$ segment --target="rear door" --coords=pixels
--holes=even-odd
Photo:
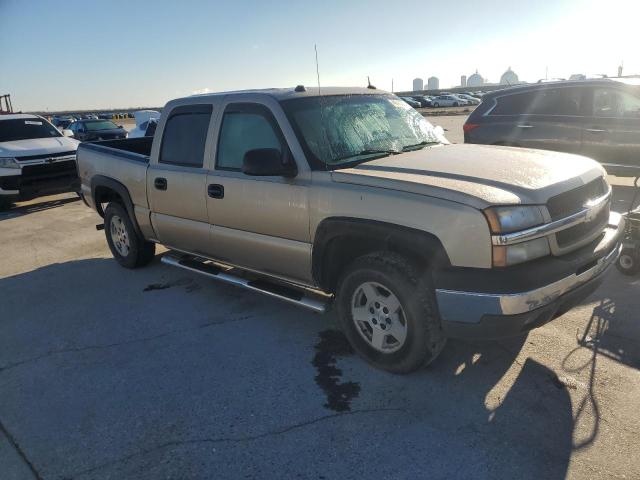
[[[207,180],[208,194],[207,198],[209,219],[211,226],[211,247],[215,257],[231,264],[271,274],[302,283],[311,283],[311,247],[309,225],[308,193],[310,181],[310,171],[302,158],[295,159],[298,167],[298,174],[294,179],[275,176],[258,177],[245,175],[242,171],[243,158],[247,151],[262,148],[276,148],[293,160],[289,140],[297,142],[290,128],[286,138],[280,125],[286,121],[283,113],[277,104],[269,106],[260,102],[234,101],[231,96],[227,101],[220,122],[215,158],[215,170],[210,171]],[[276,114],[280,116],[280,122],[276,120],[272,107],[277,109]]]
[[[630,89],[612,86],[613,87],[593,87],[591,114],[585,132],[585,154],[604,164],[611,171],[615,170],[615,165],[640,167],[640,94]]]
[[[170,247],[192,253],[206,254],[209,246],[209,231],[206,196],[206,169],[204,160],[212,109],[212,104],[179,105],[171,110],[163,128],[159,153],[151,157],[158,160],[152,162],[147,171],[147,190],[151,211],[151,221],[159,241]]]
[[[556,88],[547,88],[505,96],[498,98],[496,107],[490,112],[491,119],[496,121],[499,130],[495,143],[524,147],[574,153],[581,153],[583,132],[586,117],[585,112],[588,89],[581,87],[560,87]]]

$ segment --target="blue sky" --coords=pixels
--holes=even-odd
[[[314,44],[318,45],[321,81],[325,85],[364,85],[368,74],[377,87],[390,90],[392,77],[396,91],[410,89],[413,77],[439,76],[442,87],[458,85],[461,74],[471,75],[476,69],[490,81],[496,81],[510,65],[523,80],[534,81],[544,76],[546,66],[551,77],[567,77],[573,73],[614,73],[623,59],[626,73],[640,73],[640,57],[634,32],[640,8],[640,0],[546,0],[424,1],[337,0],[307,1],[182,1],[0,0],[0,93],[11,93],[15,108],[26,110],[159,106],[171,99],[205,89],[212,91],[315,84]]]

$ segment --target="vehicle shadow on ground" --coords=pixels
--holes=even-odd
[[[478,342],[450,341],[441,358],[424,372],[406,378],[406,382],[430,382],[430,390],[435,388],[438,393],[425,391],[422,396],[416,395],[408,401],[410,410],[416,414],[424,428],[436,424],[442,435],[441,443],[448,446],[449,456],[461,469],[453,469],[449,466],[447,475],[436,475],[435,478],[505,478],[558,479],[565,478],[572,451],[572,437],[574,426],[570,395],[553,370],[530,358],[519,359],[518,356],[527,339],[526,335],[518,338],[498,341]]]
[[[0,221],[19,217],[33,213],[47,210],[63,206],[75,202],[80,201],[80,197],[74,196],[74,197],[51,200],[47,200],[36,203],[31,203],[24,205],[13,206],[8,209],[0,211]]]
[[[120,268],[112,259],[89,259],[51,265],[0,280],[0,290],[6,294],[0,324],[0,377],[8,386],[0,400],[1,419],[36,467],[46,465],[42,477],[68,475],[74,478],[130,478],[144,466],[147,478],[178,477],[184,469],[204,478],[217,471],[220,478],[240,477],[258,471],[262,478],[276,478],[290,467],[293,458],[304,478],[357,478],[363,475],[381,478],[565,478],[572,450],[573,419],[569,393],[553,371],[534,360],[517,358],[527,338],[496,342],[451,341],[435,364],[412,375],[392,375],[372,369],[356,356],[337,360],[346,378],[360,387],[348,411],[338,412],[323,407],[325,393],[314,382],[314,337],[327,328],[333,314],[320,317],[234,287],[197,279],[200,288],[195,288],[193,277],[159,264],[158,257],[148,268],[132,271]],[[251,322],[260,340],[247,348],[247,323],[234,327],[236,321]],[[349,445],[385,446],[379,458]],[[81,423],[82,432],[61,437],[59,432]],[[226,424],[237,424],[243,418],[253,419],[242,431]],[[215,342],[217,328],[225,332],[224,343]],[[225,460],[212,455],[210,440]],[[254,384],[274,386],[249,390]]]

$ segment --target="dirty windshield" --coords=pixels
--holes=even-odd
[[[447,142],[440,132],[412,107],[396,97],[388,95],[334,95],[330,96],[307,97],[283,102],[283,106],[290,120],[300,137],[309,156],[316,165],[333,169],[351,165],[383,156],[391,155],[414,149],[422,148],[428,145]]]

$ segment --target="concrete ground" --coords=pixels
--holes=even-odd
[[[368,478],[490,479],[633,478],[640,477],[640,323],[638,319],[639,280],[611,271],[604,285],[581,306],[525,337],[499,342],[451,342],[434,365],[412,375],[398,376],[374,370],[353,354],[334,329],[334,314],[316,315],[254,293],[221,284],[161,264],[158,258],[148,267],[133,271],[121,268],[111,258],[102,232],[94,228],[101,220],[72,195],[34,199],[0,215],[2,258],[0,265],[0,479],[134,479],[269,478],[335,479]],[[629,196],[629,187],[616,187],[617,198]]]

